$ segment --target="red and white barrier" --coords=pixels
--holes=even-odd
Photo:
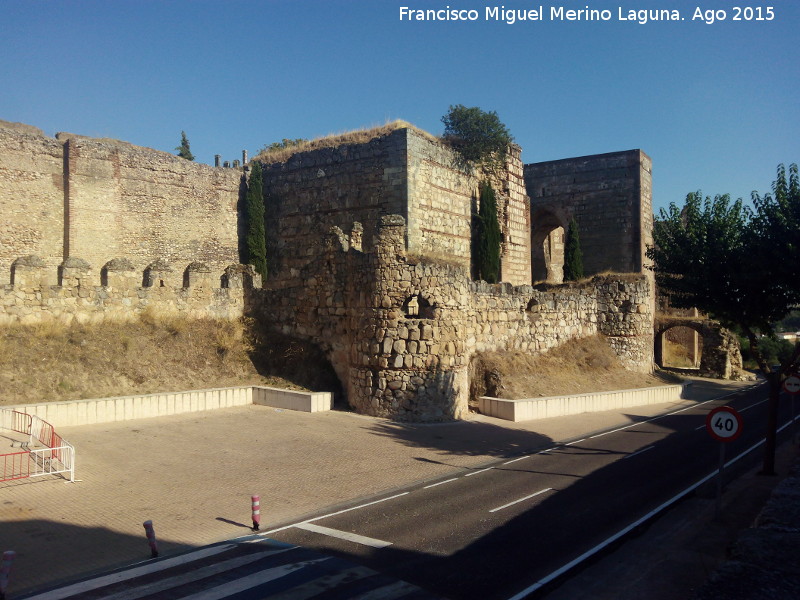
[[[258,531],[260,527],[260,495],[251,495],[251,507],[253,527],[252,526],[253,531]]]
[[[50,424],[36,416],[0,408],[0,429],[7,429],[14,432],[29,436],[29,440],[20,446],[26,451],[0,455],[0,481],[4,481],[45,475],[68,474],[69,480],[74,482],[75,458],[74,447],[58,435]],[[44,448],[35,449],[37,445]]]
[[[158,551],[157,542],[152,521],[148,520],[143,523],[144,528],[146,532],[146,536],[151,550],[151,558],[155,558],[158,557]]]

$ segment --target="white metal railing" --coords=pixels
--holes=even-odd
[[[28,441],[20,445],[25,451],[0,454],[0,481],[7,481],[22,478],[69,473],[69,480],[74,482],[75,458],[75,448],[58,435],[51,424],[34,415],[6,409],[0,409],[0,427],[29,437]],[[44,446],[38,449],[34,446]]]

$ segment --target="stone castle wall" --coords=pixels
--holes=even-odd
[[[10,273],[11,263],[19,257],[34,254],[42,257],[49,268],[52,284],[56,279],[56,269],[64,257],[64,214],[65,198],[63,145],[55,139],[49,138],[35,128],[18,126],[12,129],[0,121],[0,219],[0,273]]]
[[[73,258],[64,261],[57,270],[58,285],[50,285],[53,275],[43,259],[30,255],[15,260],[12,267],[13,283],[0,285],[0,325],[15,324],[27,325],[55,320],[67,324],[133,320],[146,311],[184,316],[190,318],[236,319],[244,314],[244,290],[261,284],[260,279],[249,266],[231,265],[220,273],[201,263],[192,263],[181,269],[174,269],[163,261],[140,272],[126,259],[110,260],[101,271],[94,271],[85,260]]]
[[[297,152],[284,162],[264,165],[263,173],[267,216],[267,237],[273,242],[274,272],[286,269],[297,271],[313,256],[312,246],[328,226],[337,226],[347,231],[354,221],[363,223],[363,244],[372,244],[378,219],[383,215],[399,213],[408,223],[406,246],[410,253],[444,259],[468,267],[470,260],[471,214],[478,201],[478,188],[483,175],[466,173],[458,165],[453,149],[423,132],[410,127],[395,130],[365,143],[343,144],[336,147]],[[504,236],[502,278],[515,284],[530,283],[530,214],[525,193],[519,148],[514,147],[509,158],[507,173],[501,178],[491,179],[497,193],[501,228]]]
[[[524,175],[533,214],[534,230],[537,223],[557,223],[566,230],[570,219],[574,217],[578,224],[585,271],[589,275],[606,271],[625,272],[642,272],[647,244],[652,244],[652,160],[641,150],[626,151],[524,165]],[[534,261],[542,251],[534,247]]]
[[[465,266],[435,263],[410,257],[405,248],[406,226],[402,216],[382,216],[373,247],[365,251],[351,245],[351,239],[335,226],[322,243],[315,246],[316,256],[297,277],[269,279],[266,289],[253,291],[248,305],[253,315],[281,333],[312,341],[326,352],[347,393],[350,404],[359,412],[405,420],[434,421],[460,417],[466,414],[469,388],[468,364],[477,351],[515,349],[541,353],[570,339],[600,333],[629,367],[649,373],[652,364],[653,330],[649,279],[643,275],[600,278],[589,283],[535,289],[527,285],[473,283]]]
[[[66,257],[80,257],[98,271],[108,260],[124,255],[139,271],[158,258],[176,264],[202,261],[219,270],[238,260],[237,206],[241,181],[241,171],[215,168],[193,163],[169,154],[116,141],[86,138],[69,134],[59,134],[53,139],[32,128],[0,122],[0,213],[4,216],[0,225],[0,272],[8,272],[13,261],[20,256],[35,255],[44,259],[50,284],[56,284],[56,269]]]

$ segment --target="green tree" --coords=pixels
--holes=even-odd
[[[480,167],[489,172],[501,170],[504,166],[509,144],[513,143],[513,138],[507,128],[500,120],[495,111],[486,112],[477,107],[467,107],[460,105],[450,106],[448,112],[442,118],[445,128],[443,137],[450,142],[461,158],[462,166],[469,167]]]
[[[476,279],[481,279],[489,283],[495,283],[499,280],[500,272],[500,255],[502,236],[498,220],[496,198],[494,190],[488,182],[484,181],[480,186],[479,207],[477,214],[473,216],[473,262]]]
[[[251,165],[251,169],[245,199],[246,226],[245,247],[247,255],[245,260],[247,264],[251,264],[264,280],[267,275],[265,222],[265,211],[263,193],[262,173],[261,164],[255,160]]]
[[[764,339],[761,334],[772,335],[772,323],[782,320],[800,301],[800,288],[797,284],[800,244],[800,188],[796,164],[789,168],[789,177],[781,164],[772,194],[753,194],[754,211],[745,206],[741,199],[734,202],[726,195],[703,199],[699,192],[688,195],[683,210],[671,203],[668,212],[662,209],[654,225],[654,246],[648,249],[647,256],[652,260],[657,284],[668,296],[672,305],[679,308],[697,307],[731,328],[737,327],[749,341],[751,355],[769,384],[770,393],[763,473],[774,474],[778,400],[783,378],[796,367],[800,350],[800,342],[775,371],[759,347]]]
[[[181,142],[179,146],[175,148],[178,151],[177,156],[185,159],[190,161],[194,161],[194,156],[191,152],[189,142],[185,132],[181,130]]]
[[[578,225],[573,217],[569,222],[565,252],[564,271],[564,280],[569,281],[576,281],[584,278],[583,257],[580,242]]]

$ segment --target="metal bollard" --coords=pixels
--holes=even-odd
[[[5,600],[6,596],[6,591],[8,586],[9,576],[12,564],[16,555],[15,551],[4,551],[2,558],[2,562],[0,565],[0,600]]]
[[[151,551],[151,558],[155,558],[158,557],[158,551],[157,542],[152,521],[148,520],[143,523],[146,533],[147,538]]]
[[[260,526],[260,495],[252,495],[251,500],[252,520],[253,524],[252,531],[258,531]]]

